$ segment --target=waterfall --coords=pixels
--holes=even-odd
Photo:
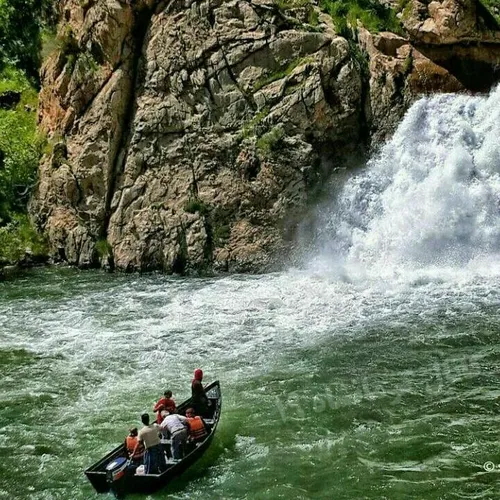
[[[476,96],[448,94],[422,98],[411,107],[392,138],[368,164],[363,172],[349,179],[332,204],[321,215],[325,222],[319,237],[319,256],[314,260],[313,267],[369,276],[380,276],[434,269],[461,269],[482,268],[484,272],[491,272],[496,263],[500,274],[500,85],[487,96]]]

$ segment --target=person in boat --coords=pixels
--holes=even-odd
[[[136,448],[133,453],[135,455],[138,446],[141,444],[145,447],[144,461],[145,469],[145,474],[158,474],[162,472],[166,469],[166,464],[164,455],[160,443],[161,443],[159,435],[160,429],[156,423],[150,424],[150,418],[148,413],[141,414],[141,420],[144,426],[138,433]]]
[[[125,445],[127,456],[131,461],[131,465],[136,467],[142,464],[143,462],[145,450],[143,444],[138,442],[138,430],[136,427],[130,429],[127,437],[125,441]]]
[[[199,368],[194,371],[194,377],[191,384],[192,392],[192,398],[191,403],[197,415],[206,416],[208,411],[209,403],[208,399],[205,392],[202,382],[203,378],[203,371]]]
[[[208,433],[205,422],[203,420],[200,416],[196,416],[195,412],[193,408],[188,408],[186,411],[186,422],[188,426],[189,432],[189,441],[195,443],[202,441],[207,437]]]
[[[176,405],[174,400],[172,397],[172,391],[168,390],[164,392],[164,397],[159,400],[152,411],[157,412],[157,424],[161,424],[163,417],[162,418],[161,413],[164,409],[170,413],[176,413]]]
[[[184,446],[186,442],[188,434],[187,429],[187,419],[184,415],[172,414],[165,410],[161,412],[164,417],[163,421],[159,427],[170,436],[172,441],[172,454],[174,460],[180,460],[183,456]]]

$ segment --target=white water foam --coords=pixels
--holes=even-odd
[[[441,274],[445,280],[461,274],[500,275],[500,90],[499,86],[487,96],[443,95],[422,99],[411,107],[393,137],[369,163],[364,171],[347,181],[328,213],[329,222],[322,231],[319,256],[314,260],[312,268],[324,272],[329,270],[347,279],[428,277],[434,279]]]

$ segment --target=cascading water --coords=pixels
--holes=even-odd
[[[498,377],[500,354],[500,274],[498,270],[500,239],[500,91],[499,87],[488,96],[438,96],[421,100],[410,109],[394,137],[360,174],[347,181],[333,205],[322,213],[324,221],[317,258],[306,269],[256,276],[229,276],[199,279],[151,275],[140,276],[59,269],[35,270],[11,282],[0,282],[0,499],[77,500],[98,499],[81,472],[123,440],[130,425],[140,425],[138,418],[168,387],[179,401],[188,396],[192,370],[201,365],[207,380],[221,379],[224,412],[214,441],[202,461],[168,489],[154,496],[159,499],[332,498],[339,500],[497,498],[500,457],[497,440],[500,423]]]
[[[491,266],[500,269],[500,86],[488,96],[442,95],[421,99],[409,110],[394,136],[370,162],[364,172],[350,179],[331,208],[323,217],[324,227],[321,232],[320,255],[313,266],[335,267],[350,275],[375,277],[442,268],[461,268],[466,267],[491,271]]]

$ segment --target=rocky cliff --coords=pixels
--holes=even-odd
[[[34,219],[48,236],[53,256],[81,267],[103,265],[125,270],[163,270],[170,273],[197,270],[262,271],[276,267],[289,256],[296,226],[336,170],[360,162],[371,145],[390,134],[408,106],[422,93],[441,91],[484,90],[498,78],[500,40],[494,18],[481,12],[473,0],[408,1],[400,14],[407,36],[384,33],[373,35],[358,25],[350,40],[337,35],[335,23],[312,2],[275,2],[271,0],[99,0],[63,0],[60,7],[59,48],[43,66],[39,115],[40,125],[48,134],[52,147],[40,166],[40,180],[30,208]],[[472,68],[482,68],[483,75],[469,75]]]

